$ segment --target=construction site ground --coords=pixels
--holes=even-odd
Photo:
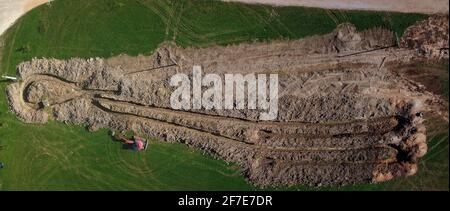
[[[13,114],[7,112],[8,106],[6,101],[1,101],[1,133],[5,140],[1,140],[0,144],[7,145],[7,152],[0,155],[7,162],[16,162],[21,168],[14,169],[15,174],[0,174],[1,189],[41,189],[45,188],[52,189],[101,189],[116,188],[108,184],[120,184],[118,189],[205,189],[254,189],[243,178],[239,169],[233,164],[227,164],[203,155],[197,150],[188,149],[181,145],[163,143],[157,140],[153,141],[148,152],[141,154],[128,153],[121,150],[117,143],[112,143],[105,129],[92,133],[78,126],[52,122],[41,125],[27,125],[19,122]],[[422,17],[421,15],[365,13],[360,12],[336,14],[326,10],[311,9],[312,14],[325,21],[325,28],[300,30],[293,21],[303,17],[290,17],[291,11],[263,6],[234,6],[242,9],[241,18],[224,17],[238,24],[242,18],[255,23],[253,28],[244,30],[237,25],[218,24],[223,29],[215,29],[216,34],[192,26],[202,25],[193,22],[208,19],[215,13],[214,9],[206,5],[183,2],[172,5],[168,2],[159,3],[139,1],[135,4],[121,2],[107,7],[95,5],[95,1],[89,5],[70,10],[74,15],[87,10],[93,12],[100,10],[97,19],[108,18],[100,12],[116,6],[125,10],[131,10],[145,18],[152,19],[152,27],[146,29],[139,25],[134,25],[126,14],[131,11],[120,13],[121,21],[129,22],[128,28],[123,31],[111,31],[115,27],[108,28],[96,27],[103,31],[95,34],[116,34],[112,40],[104,41],[100,39],[93,41],[86,40],[83,45],[76,45],[74,39],[83,39],[83,27],[89,26],[88,17],[84,23],[79,26],[79,19],[65,20],[66,23],[78,24],[77,33],[61,33],[65,30],[55,30],[54,24],[45,17],[50,14],[57,15],[53,8],[63,9],[69,5],[55,3],[52,7],[31,13],[13,27],[1,38],[8,41],[2,47],[1,55],[2,73],[15,74],[15,66],[34,57],[40,57],[64,59],[75,57],[89,58],[94,57],[110,57],[123,53],[135,56],[139,53],[150,54],[164,41],[174,41],[181,46],[209,46],[213,44],[225,44],[279,38],[298,38],[310,35],[330,33],[337,25],[336,23],[358,20],[354,24],[361,30],[373,26],[390,25],[395,32],[403,31],[406,27]],[[362,185],[340,187],[339,189],[438,189],[449,186],[442,169],[448,168],[448,134],[442,128],[448,128],[448,123],[437,114],[425,122],[431,130],[428,134],[429,152],[418,165],[424,170],[414,177],[372,186]],[[119,35],[134,30],[136,36],[146,31],[141,39],[131,39],[143,43],[133,43]],[[67,177],[82,182],[93,180],[83,185],[66,187],[61,185]],[[208,13],[192,21],[189,8],[195,8]],[[123,180],[129,176],[137,178],[146,177],[146,182],[137,185]],[[116,168],[120,169],[112,178],[98,182],[101,177]],[[34,43],[26,36],[27,32],[38,34],[42,42]],[[20,172],[36,172],[27,184],[20,183],[25,179]],[[437,63],[429,75],[441,75],[440,71],[448,71]],[[436,86],[429,90],[436,94],[441,94],[445,86]],[[13,161],[12,154],[26,154],[23,159]],[[152,8],[164,8],[165,14],[156,14]],[[357,19],[362,16],[372,17],[368,23]],[[66,166],[65,174],[56,169],[61,166]],[[101,165],[93,173],[89,170],[97,164]],[[227,4],[217,3],[221,9],[228,8]],[[169,172],[173,173],[175,168],[178,173],[167,178]],[[186,13],[177,17],[171,14],[179,14],[180,10]],[[383,15],[390,16],[390,20],[386,23]],[[294,186],[293,189],[306,189],[301,186]],[[27,151],[19,145],[28,145]],[[431,175],[435,176],[433,180],[427,180]],[[413,66],[411,71],[422,66]],[[8,140],[19,140],[15,144]],[[262,31],[270,32],[261,36]],[[3,81],[2,90],[7,86]],[[32,159],[33,165],[26,164]],[[277,24],[267,24],[267,20]],[[0,95],[6,99],[4,92]],[[22,24],[31,26],[24,28]]]

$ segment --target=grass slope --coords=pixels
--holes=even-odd
[[[292,7],[274,7],[258,5],[247,5],[214,1],[192,0],[175,1],[127,0],[55,0],[50,6],[44,5],[28,13],[3,35],[4,41],[0,51],[0,74],[15,75],[15,65],[35,57],[51,57],[65,59],[72,57],[108,57],[124,53],[132,55],[149,54],[163,41],[174,41],[182,46],[204,46],[216,44],[224,45],[234,43],[278,39],[292,39],[331,32],[341,22],[353,22],[360,30],[375,26],[389,27],[400,35],[406,27],[425,17],[424,15],[377,12],[354,12]],[[122,150],[120,144],[112,142],[105,129],[91,134],[81,126],[69,125],[53,122],[43,125],[28,125],[20,122],[8,110],[4,89],[8,82],[0,82],[0,144],[6,147],[0,151],[0,161],[5,162],[6,168],[0,170],[0,190],[254,190],[255,188],[247,184],[235,165],[229,165],[179,144],[170,144],[155,140],[151,143],[149,152],[138,153]],[[359,185],[340,188],[345,190],[356,189],[442,189],[441,183],[435,186],[429,186],[431,172],[441,175],[441,160],[447,160],[443,167],[447,169],[447,185],[443,187],[448,189],[448,133],[444,137],[433,139],[436,147],[436,153],[431,153],[426,165],[434,171],[421,168],[420,176],[378,185]],[[290,188],[295,190],[316,189],[298,186]],[[426,183],[409,185],[417,179]]]

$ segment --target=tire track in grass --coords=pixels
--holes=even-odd
[[[287,26],[287,25],[282,22],[280,17],[277,11],[273,8],[270,10],[272,10],[270,14],[272,15],[272,12],[275,18],[275,20],[288,34],[287,38],[288,37],[295,37],[295,33],[292,32]],[[287,37],[281,33],[279,33],[279,36],[284,37],[282,36]]]
[[[70,12],[71,13],[66,14],[65,18],[61,19],[60,25],[55,29],[62,29],[67,28],[71,29],[71,25],[69,24],[71,20],[72,19],[77,20],[79,17],[79,11],[81,11],[89,5],[89,3],[85,4],[74,4],[79,6],[75,8],[71,7],[69,7],[74,9],[69,10]],[[56,34],[60,35],[56,39],[54,43],[57,46],[63,46],[67,44],[64,40],[66,33],[68,33],[68,31],[66,30],[61,30]]]
[[[144,176],[146,177],[141,181],[146,181],[146,184],[153,184],[149,187],[155,188],[155,183],[162,187],[164,186],[164,183],[157,179],[153,173],[153,170],[146,165],[143,171],[142,166],[134,165],[129,163],[137,160],[135,159],[143,159],[147,154],[139,156],[136,152],[127,151],[121,148],[118,143],[113,144],[108,144],[107,152],[108,158],[115,167],[123,173],[135,179]],[[129,154],[134,153],[134,156]],[[130,158],[131,155],[131,160]]]
[[[248,36],[232,36],[235,35],[243,34],[242,32],[248,31],[248,28],[244,28],[239,30],[235,29],[235,26],[233,26],[233,29],[221,29],[220,32],[202,32],[204,29],[200,27],[192,20],[188,17],[183,17],[180,23],[177,28],[179,34],[181,34],[176,42],[182,45],[180,46],[194,46],[199,44],[197,43],[203,43],[198,46],[205,46],[217,44],[226,44],[232,42],[244,41],[248,41]],[[186,10],[196,11],[196,8],[191,9],[191,7],[187,7]],[[226,35],[228,36],[222,39],[218,39],[218,37]],[[255,26],[249,28],[255,28]],[[221,43],[220,40],[224,40]]]
[[[19,21],[16,26],[16,28],[13,28],[13,31],[11,35],[5,35],[8,36],[12,36],[12,38],[7,57],[6,62],[5,68],[9,68],[9,67],[11,63],[11,58],[13,53],[12,53],[16,42],[16,38],[21,28],[22,22],[23,21]],[[8,69],[5,70],[7,74],[9,73]]]

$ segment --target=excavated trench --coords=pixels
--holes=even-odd
[[[389,71],[390,64],[409,63],[417,55],[414,50],[396,48],[396,39],[392,32],[379,28],[358,33],[352,25],[344,24],[330,34],[300,40],[245,44],[224,47],[194,48],[183,49],[169,43],[162,44],[153,55],[132,57],[124,55],[107,59],[72,59],[68,60],[36,59],[20,64],[17,69],[20,81],[9,86],[7,92],[12,111],[24,122],[44,123],[51,119],[88,125],[91,130],[106,128],[123,131],[128,130],[173,142],[179,142],[203,150],[228,162],[236,162],[242,167],[248,180],[259,186],[272,186],[302,184],[315,185],[336,185],[386,181],[397,177],[414,175],[417,170],[418,159],[426,153],[426,130],[423,124],[423,112],[427,113],[427,104],[434,96],[424,90],[418,90],[416,85]],[[229,73],[275,73],[279,75],[279,110],[277,119],[273,121],[259,121],[260,110],[175,110],[170,107],[170,96],[175,88],[170,85],[170,77],[180,72],[191,75],[194,64],[202,66],[204,74],[214,73],[222,76]]]

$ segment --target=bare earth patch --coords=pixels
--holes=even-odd
[[[25,13],[38,6],[46,3],[52,1],[50,0],[30,0],[26,1],[24,8],[23,6],[24,13]]]
[[[440,13],[448,13],[449,9],[449,2],[446,0],[223,0],[230,2],[240,2],[254,4],[266,4],[282,6],[298,6],[313,7],[331,9],[358,10],[387,11],[411,13],[425,13],[429,14]]]

